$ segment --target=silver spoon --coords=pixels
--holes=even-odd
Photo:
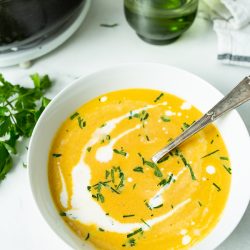
[[[170,142],[169,144],[154,155],[153,154],[152,161],[157,164],[162,158],[172,150],[202,129],[210,123],[214,122],[214,121],[225,113],[239,106],[249,100],[250,100],[250,76],[243,79],[233,90],[220,101],[211,109],[207,113],[194,123],[180,135]]]

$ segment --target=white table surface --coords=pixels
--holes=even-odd
[[[63,45],[51,53],[35,61],[32,67],[28,69],[22,69],[18,67],[1,68],[0,70],[6,78],[17,83],[27,83],[29,74],[36,72],[49,74],[55,83],[48,96],[52,97],[73,80],[78,77],[108,66],[115,65],[119,63],[140,62],[155,62],[173,65],[189,71],[205,79],[225,94],[242,78],[250,72],[250,68],[246,68],[223,65],[216,60],[216,36],[212,29],[212,24],[205,20],[197,18],[193,26],[176,42],[167,46],[157,46],[146,44],[137,37],[124,18],[122,0],[94,0],[87,18],[78,31]],[[27,169],[23,168],[22,163],[27,161],[24,146],[25,142],[20,145],[20,149],[23,153],[21,157],[16,159],[14,168],[0,185],[0,212],[1,216],[0,227],[0,249],[5,250],[63,250],[70,249],[62,240],[58,238],[45,222],[41,216],[32,197],[31,191],[29,186],[28,173]],[[246,212],[240,224],[226,241],[219,246],[216,250],[250,250],[250,206]],[[250,105],[249,103],[239,109],[241,116],[250,132]],[[100,23],[119,23],[118,27],[110,28],[100,27]]]

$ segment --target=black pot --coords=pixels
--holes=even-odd
[[[5,51],[11,48],[15,47],[19,48],[31,45],[36,41],[42,40],[50,34],[53,33],[66,23],[76,18],[82,9],[83,5],[85,4],[85,0],[0,0],[0,51]]]

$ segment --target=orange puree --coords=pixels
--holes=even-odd
[[[52,143],[49,159],[48,174],[51,193],[59,213],[72,230],[84,241],[92,243],[97,249],[110,250],[116,250],[129,248],[141,250],[150,249],[158,250],[175,249],[188,249],[206,236],[214,227],[219,220],[225,206],[229,193],[231,177],[231,171],[228,153],[220,134],[214,125],[210,125],[194,136],[176,150],[172,151],[164,162],[154,165],[151,160],[152,155],[167,144],[170,140],[178,135],[202,115],[197,109],[176,96],[154,90],[142,89],[129,89],[109,93],[94,99],[83,105],[62,124]],[[107,225],[95,214],[84,215],[80,212],[91,204],[104,212],[105,216],[119,224]],[[79,173],[84,170],[89,171],[90,179],[88,185],[81,179],[80,174],[74,174],[74,170],[78,164]],[[73,196],[80,206],[73,202]],[[80,195],[85,190],[85,196]],[[166,218],[162,217],[167,214]]]

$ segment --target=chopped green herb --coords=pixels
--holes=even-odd
[[[229,158],[227,157],[223,157],[223,156],[219,158],[222,160],[230,161],[229,160]]]
[[[157,209],[163,207],[163,204],[160,204],[160,205],[153,207],[153,209]]]
[[[210,144],[213,144],[214,140],[211,140]]]
[[[140,219],[144,224],[150,228],[150,225],[145,221],[146,220]]]
[[[133,191],[135,189],[137,184],[135,183],[132,188],[133,188]]]
[[[71,121],[72,120],[78,116],[80,115],[78,114],[80,113],[77,112],[73,113],[70,117]]]
[[[51,155],[55,158],[61,157],[63,155],[58,153],[54,153]]]
[[[188,123],[184,122],[181,129],[183,130],[181,131],[183,131],[190,127],[190,125]]]
[[[119,154],[125,156],[128,154],[122,149],[120,150],[116,149],[113,149],[113,151],[114,153]]]
[[[154,171],[154,175],[158,177],[162,177],[163,175],[161,171],[157,166]]]
[[[110,173],[110,171],[106,170],[105,173],[105,179],[107,179],[109,177]]]
[[[99,227],[99,231],[104,232],[105,230],[104,229]]]
[[[174,207],[171,203],[171,208],[174,209]]]
[[[181,159],[185,166],[189,169],[191,176],[192,180],[196,180],[196,178],[194,174],[193,170],[191,166],[187,161],[183,155],[181,154],[179,155]]]
[[[223,166],[228,173],[231,174],[232,174],[232,169],[230,167],[226,167],[224,164]]]
[[[23,164],[22,164],[24,168],[27,168],[27,163],[26,165],[23,161]]]
[[[129,234],[127,234],[127,238],[129,238],[139,233],[142,233],[144,231],[142,230],[144,229],[140,228],[138,229],[133,232]]]
[[[157,97],[156,98],[154,101],[155,102],[159,101],[164,95],[164,93],[162,93]]]
[[[86,127],[86,121],[82,118],[79,116],[78,117],[78,124],[81,129],[84,129],[82,128]]]
[[[110,141],[111,137],[110,135],[106,135],[106,140],[109,141]]]
[[[60,216],[64,217],[68,215],[66,213],[62,211],[61,213],[60,211]]]
[[[104,127],[105,125],[106,127],[106,123],[105,123],[101,125],[100,128]]]
[[[102,27],[111,28],[113,28],[119,25],[117,24],[119,23],[107,24],[103,23],[99,25]]]
[[[153,162],[144,160],[144,165],[146,165],[152,168],[156,168],[157,166],[158,165]]]
[[[213,186],[215,186],[218,192],[222,190],[221,189],[216,183],[213,183]]]
[[[130,238],[132,239],[128,239],[130,240],[128,241],[130,246],[132,247],[136,245],[136,240],[134,238]]]
[[[163,122],[170,122],[172,120],[168,117],[166,116],[162,116],[160,117]]]
[[[198,203],[201,208],[202,206],[202,204],[199,200]]]
[[[160,163],[167,161],[169,159],[169,155],[166,155],[168,156],[164,156],[160,161],[157,162]]]
[[[87,147],[87,151],[90,152],[92,148],[91,147]]]
[[[144,202],[147,208],[151,210],[153,209],[151,207],[146,200],[144,200]]]
[[[136,216],[134,214],[130,214],[128,215],[123,215],[123,218],[132,217]]]
[[[85,238],[85,242],[86,241],[89,239],[90,235],[89,232]]]
[[[151,141],[150,140],[148,136],[149,135],[144,136],[146,137],[147,141]]]
[[[220,151],[218,150],[216,150],[203,156],[200,158],[202,159],[212,155]]]
[[[164,186],[168,184],[170,184],[171,180],[172,182],[173,174],[171,174],[168,179],[169,180],[164,179],[157,185],[160,186]]]
[[[142,172],[144,172],[142,167],[139,166],[135,168],[134,167],[133,171],[138,172],[144,173]]]

